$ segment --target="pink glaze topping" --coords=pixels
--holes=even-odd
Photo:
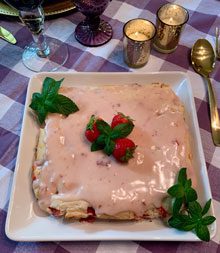
[[[56,114],[51,114],[46,121],[46,161],[43,165],[41,173],[33,183],[40,188],[39,201],[40,207],[45,210],[51,204],[51,196],[55,194],[57,198],[64,201],[85,200],[94,208],[97,214],[105,213],[110,215],[129,210],[135,212],[137,216],[142,216],[145,210],[151,206],[160,207],[162,199],[167,195],[166,191],[175,182],[177,173],[181,167],[187,167],[189,176],[193,177],[192,166],[189,156],[189,135],[188,128],[184,120],[184,115],[181,102],[170,88],[152,85],[134,85],[94,87],[63,88],[62,93],[74,100],[81,110],[66,117]],[[90,152],[90,144],[84,136],[86,126],[92,114],[100,117],[110,124],[113,117],[118,111],[130,116],[134,121],[135,127],[129,136],[137,146],[133,159],[129,160],[129,164],[121,164],[112,157],[105,155],[102,151]]]

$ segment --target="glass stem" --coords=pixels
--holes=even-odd
[[[39,57],[41,57],[45,58],[50,54],[50,50],[46,42],[46,40],[43,34],[44,28],[44,12],[41,6],[37,8],[30,11],[21,11],[19,12],[19,16],[22,22],[28,27],[32,34],[34,42],[35,42],[38,49],[37,53]]]
[[[87,16],[85,21],[89,26],[92,31],[97,30],[99,28],[100,22],[100,18],[99,16],[91,17],[92,16]]]

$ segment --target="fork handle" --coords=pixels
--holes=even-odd
[[[213,141],[216,146],[220,146],[220,123],[218,111],[217,106],[216,98],[214,90],[211,82],[209,77],[205,77],[207,81],[208,85],[208,89],[209,105],[210,109],[211,123],[211,128]]]

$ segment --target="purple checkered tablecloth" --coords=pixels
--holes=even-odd
[[[220,148],[214,147],[211,136],[206,87],[202,78],[192,70],[189,60],[190,50],[194,42],[200,38],[206,38],[214,45],[215,26],[220,27],[220,1],[216,0],[166,0],[112,0],[102,16],[113,26],[114,33],[112,40],[104,46],[96,48],[88,48],[81,45],[74,39],[74,31],[77,23],[83,19],[83,15],[75,11],[59,18],[46,20],[45,25],[45,35],[59,39],[69,46],[70,57],[60,71],[70,72],[79,71],[115,71],[119,72],[134,71],[142,72],[163,71],[182,71],[187,73],[192,83],[203,146],[213,197],[213,201],[218,227],[220,227]],[[201,242],[192,243],[188,242],[101,242],[59,242],[37,243],[15,242],[8,239],[5,234],[5,224],[18,146],[26,94],[29,78],[35,74],[23,66],[21,59],[22,52],[26,44],[32,40],[30,33],[17,19],[0,16],[0,25],[11,31],[17,39],[17,45],[12,45],[0,39],[0,252],[4,253],[46,252],[56,253],[83,252],[95,253],[108,252],[125,252],[129,253],[166,252],[202,252],[213,253],[220,252],[220,228],[215,236],[209,243]],[[128,20],[139,17],[146,18],[155,23],[156,19],[156,12],[161,5],[168,2],[174,2],[184,6],[189,10],[190,18],[186,25],[177,50],[171,54],[162,54],[152,50],[149,62],[145,67],[136,70],[129,69],[123,61],[122,48],[122,27]],[[220,62],[217,61],[215,70],[211,77],[217,96],[218,103],[220,107]]]

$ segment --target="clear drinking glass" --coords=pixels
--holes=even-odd
[[[58,40],[53,38],[45,37],[43,33],[44,27],[44,12],[41,6],[43,0],[3,0],[7,3],[19,11],[19,17],[24,24],[28,27],[32,34],[33,38],[33,42],[25,47],[22,57],[23,62],[26,67],[31,70],[36,72],[45,71],[54,71],[56,70],[65,63],[68,57],[68,50],[67,46]]]

